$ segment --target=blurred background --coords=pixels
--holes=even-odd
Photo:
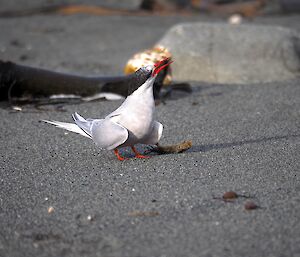
[[[0,92],[4,88],[9,101],[1,101],[0,115],[2,123],[0,137],[0,256],[198,256],[299,256],[300,231],[299,227],[300,197],[299,169],[300,101],[299,79],[300,71],[300,0],[109,0],[72,1],[48,0],[0,0]],[[156,156],[146,161],[130,160],[120,164],[110,152],[101,151],[87,140],[82,140],[75,135],[61,132],[38,121],[45,120],[72,121],[71,114],[76,111],[85,117],[104,117],[120,105],[121,101],[73,102],[66,104],[59,99],[50,103],[47,99],[38,103],[28,96],[22,98],[27,105],[20,105],[13,97],[12,90],[25,81],[23,77],[45,89],[37,79],[39,72],[24,73],[19,67],[32,67],[81,76],[124,76],[130,60],[147,56],[155,51],[157,44],[169,49],[174,61],[171,66],[173,80],[191,85],[191,92],[161,103],[156,109],[157,120],[164,125],[162,145],[174,144],[186,140],[192,140],[193,147],[185,153]],[[260,208],[249,210],[243,197],[227,203],[221,195],[232,189],[241,196],[250,196]],[[53,87],[62,89],[66,84],[52,83]]]
[[[54,69],[70,71],[74,70],[79,73],[97,74],[100,72],[106,74],[117,73],[121,74],[128,59],[137,52],[152,47],[172,25],[183,22],[200,21],[214,21],[233,24],[252,23],[279,25],[295,29],[300,29],[299,15],[300,7],[300,1],[294,0],[128,0],[124,1],[112,0],[91,0],[87,1],[73,0],[34,0],[22,1],[14,0],[8,1],[0,0],[0,59],[9,60]]]
[[[300,27],[300,1],[294,0],[129,0],[125,1],[109,0],[92,0],[88,1],[70,0],[54,0],[6,1],[0,0],[0,60],[47,69],[55,71],[87,76],[94,75],[122,75],[127,74],[146,64],[147,58],[157,61],[154,55],[156,46],[166,48],[175,61],[172,67],[173,75],[165,80],[192,81],[211,83],[232,83],[236,84],[280,81],[297,77],[299,73],[299,38],[298,34]],[[183,24],[194,24],[189,27]],[[139,59],[133,63],[131,59]]]

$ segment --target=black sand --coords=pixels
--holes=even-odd
[[[1,121],[0,146],[0,256],[10,257],[25,256],[241,256],[300,256],[300,191],[299,170],[300,148],[300,95],[299,80],[276,83],[238,86],[194,84],[194,93],[178,100],[168,100],[157,107],[157,119],[164,124],[162,144],[176,143],[188,139],[192,140],[194,145],[189,151],[181,154],[153,156],[150,160],[131,159],[120,163],[111,152],[100,151],[87,139],[55,128],[38,121],[44,118],[71,122],[71,113],[76,111],[86,117],[102,117],[118,106],[120,102],[98,102],[65,106],[66,112],[38,111],[32,107],[24,107],[22,112],[11,112],[3,103],[0,112]],[[153,44],[160,38],[168,27],[183,20],[196,20],[196,18],[183,18],[89,17],[81,15],[72,17],[50,16],[0,20],[1,35],[0,42],[1,59],[11,60],[42,67],[85,74],[120,74],[126,61],[132,54]],[[282,24],[299,28],[299,16],[258,19],[258,22]],[[240,197],[231,203],[216,199],[229,189],[251,198]],[[244,209],[245,201],[254,201],[260,208],[250,211]],[[125,151],[126,156],[133,156],[129,151]]]

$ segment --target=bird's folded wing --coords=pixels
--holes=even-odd
[[[101,148],[105,149],[110,150],[114,149],[122,144],[126,141],[128,137],[128,133],[127,129],[109,119],[104,119],[100,120],[94,120],[91,129],[91,135],[94,142]]]

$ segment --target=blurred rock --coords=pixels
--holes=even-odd
[[[298,0],[280,0],[280,5],[283,12],[288,13],[300,13],[300,1]]]
[[[227,24],[211,23],[186,23],[173,26],[157,44],[167,47],[171,51],[174,61],[173,67],[173,74],[174,80],[178,80],[185,81],[189,80],[210,82],[217,83],[255,83],[287,80],[299,76],[300,72],[300,36],[296,32],[286,28],[267,26],[242,25],[236,26]]]

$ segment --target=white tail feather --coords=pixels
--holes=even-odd
[[[42,120],[42,121],[56,126],[56,127],[64,129],[72,132],[77,133],[83,136],[87,137],[91,139],[92,138],[88,135],[80,128],[75,124],[74,123],[70,123],[55,121]]]

